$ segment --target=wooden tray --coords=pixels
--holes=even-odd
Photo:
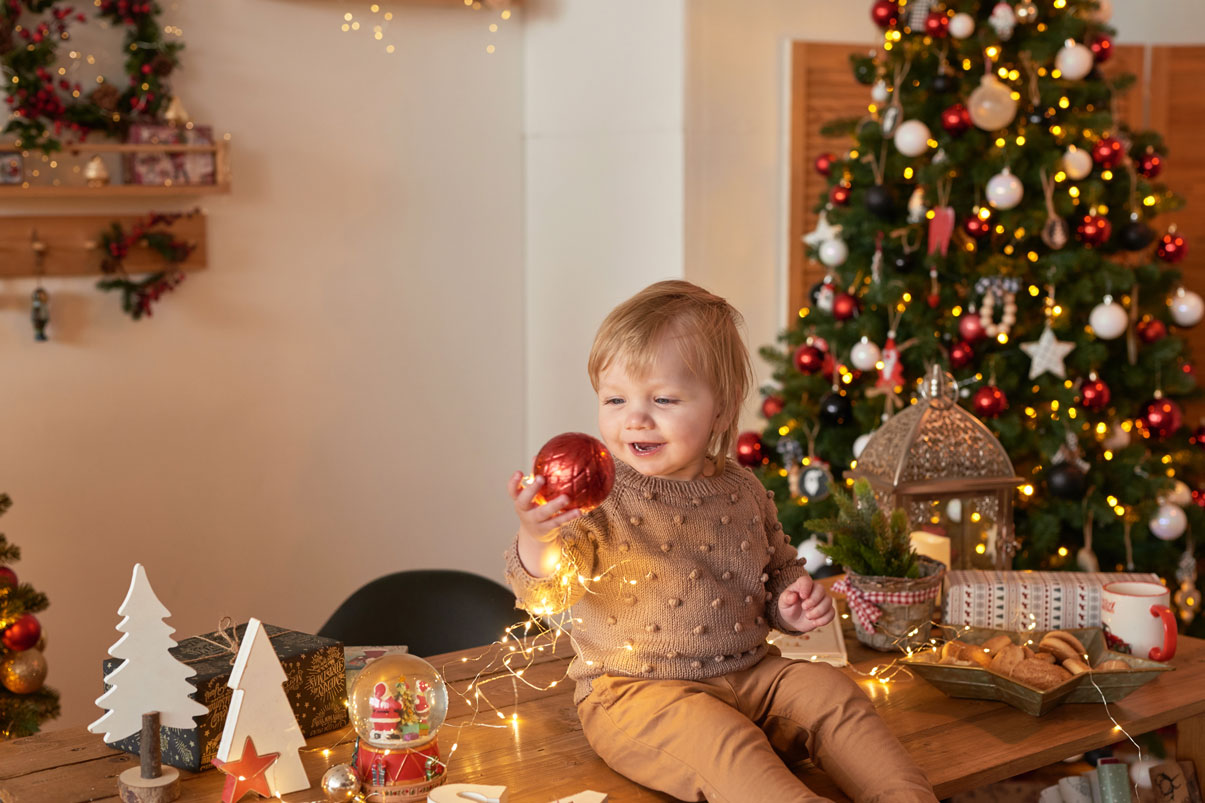
[[[1132,667],[1129,671],[1081,673],[1050,689],[1043,691],[979,666],[969,667],[928,663],[907,656],[901,660],[905,666],[947,695],[953,697],[1002,701],[1030,715],[1042,716],[1062,703],[1098,703],[1119,701],[1135,689],[1174,667],[1146,659],[1107,650],[1102,631],[1098,628],[1067,630],[1085,645],[1092,667],[1105,660],[1118,659]],[[958,640],[978,645],[1001,633],[1011,636],[1015,643],[1029,644],[1034,650],[1045,633],[1036,631],[1023,633],[983,628],[969,628],[958,632]]]

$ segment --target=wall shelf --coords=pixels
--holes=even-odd
[[[109,184],[95,187],[87,185],[80,174],[71,175],[81,183],[57,184],[35,183],[27,180],[20,184],[0,184],[0,200],[7,198],[154,198],[225,194],[231,191],[229,141],[222,140],[211,144],[172,144],[64,143],[61,153],[77,156],[108,154],[117,154],[124,157],[140,154],[161,154],[167,156],[186,154],[212,155],[214,160],[213,170],[215,182],[211,184],[172,183],[154,184]],[[28,151],[11,144],[0,144],[0,158],[7,153],[24,153]]]

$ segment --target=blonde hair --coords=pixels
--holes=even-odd
[[[651,369],[657,348],[665,337],[674,337],[684,361],[693,374],[708,383],[714,393],[717,406],[717,424],[708,443],[707,457],[722,471],[728,453],[736,441],[740,410],[753,377],[750,360],[739,330],[744,324],[741,314],[724,299],[686,281],[670,280],[653,284],[613,309],[600,326],[589,354],[588,372],[594,391],[598,391],[600,375],[617,359],[623,360],[634,375],[644,375]]]

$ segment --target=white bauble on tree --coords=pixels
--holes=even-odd
[[[1122,335],[1126,330],[1128,323],[1128,317],[1124,308],[1113,300],[1111,296],[1106,295],[1102,303],[1093,308],[1090,314],[1089,323],[1096,337],[1103,340],[1112,340]]]
[[[882,104],[886,103],[889,98],[888,88],[885,81],[880,78],[873,86],[871,92],[871,98],[875,103]]]
[[[1086,177],[1092,172],[1094,164],[1091,154],[1088,150],[1077,148],[1073,145],[1068,148],[1063,157],[1063,168],[1070,179],[1078,181]]]
[[[872,432],[860,435],[854,442],[852,446],[852,455],[855,460],[860,458],[860,456],[874,433]]]
[[[1007,168],[989,179],[985,189],[985,194],[989,203],[997,209],[1006,210],[1016,207],[1022,200],[1024,193],[1023,183]]]
[[[1191,327],[1200,322],[1205,312],[1205,302],[1198,293],[1179,287],[1174,295],[1169,299],[1168,304],[1172,318],[1176,325],[1182,327]]]
[[[1160,505],[1169,504],[1184,507],[1192,502],[1191,491],[1187,485],[1180,480],[1175,480],[1172,489],[1168,493],[1158,496],[1157,500]]]
[[[813,534],[802,542],[796,547],[797,555],[805,560],[805,565],[810,572],[814,572],[828,564],[828,557],[818,549],[823,543],[817,535]]]
[[[897,127],[893,137],[894,145],[900,153],[909,157],[916,157],[926,152],[929,147],[928,140],[932,137],[929,128],[922,122],[918,120],[906,120]]]
[[[1157,509],[1154,515],[1149,522],[1149,529],[1154,535],[1162,540],[1174,540],[1185,532],[1187,525],[1187,516],[1181,507],[1171,504],[1162,504]]]
[[[848,257],[848,247],[842,239],[838,238],[834,238],[826,241],[819,246],[818,252],[820,260],[823,264],[829,267],[838,267],[844,263]]]
[[[853,367],[861,371],[869,371],[875,368],[881,357],[881,353],[878,346],[864,337],[851,348],[851,363]]]
[[[1094,56],[1090,48],[1069,39],[1064,47],[1057,54],[1055,60],[1055,67],[1061,73],[1063,78],[1070,80],[1080,80],[1090,73],[1094,65]]]
[[[961,12],[954,15],[950,20],[948,26],[948,32],[951,37],[961,40],[969,38],[975,31],[975,22],[974,17],[965,12]]]
[[[989,131],[996,131],[1009,125],[1015,118],[1018,106],[1017,100],[1012,97],[1012,91],[992,74],[985,74],[982,78],[979,86],[973,91],[968,99],[968,111],[972,121],[979,128]]]

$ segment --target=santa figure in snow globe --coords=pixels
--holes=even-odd
[[[445,767],[440,758],[436,735],[447,714],[448,700],[445,682],[435,668],[420,658],[406,654],[385,655],[367,665],[354,682],[349,697],[350,715],[358,736],[352,767],[362,783],[361,790],[367,799],[375,801],[426,801],[430,791],[445,780]]]

